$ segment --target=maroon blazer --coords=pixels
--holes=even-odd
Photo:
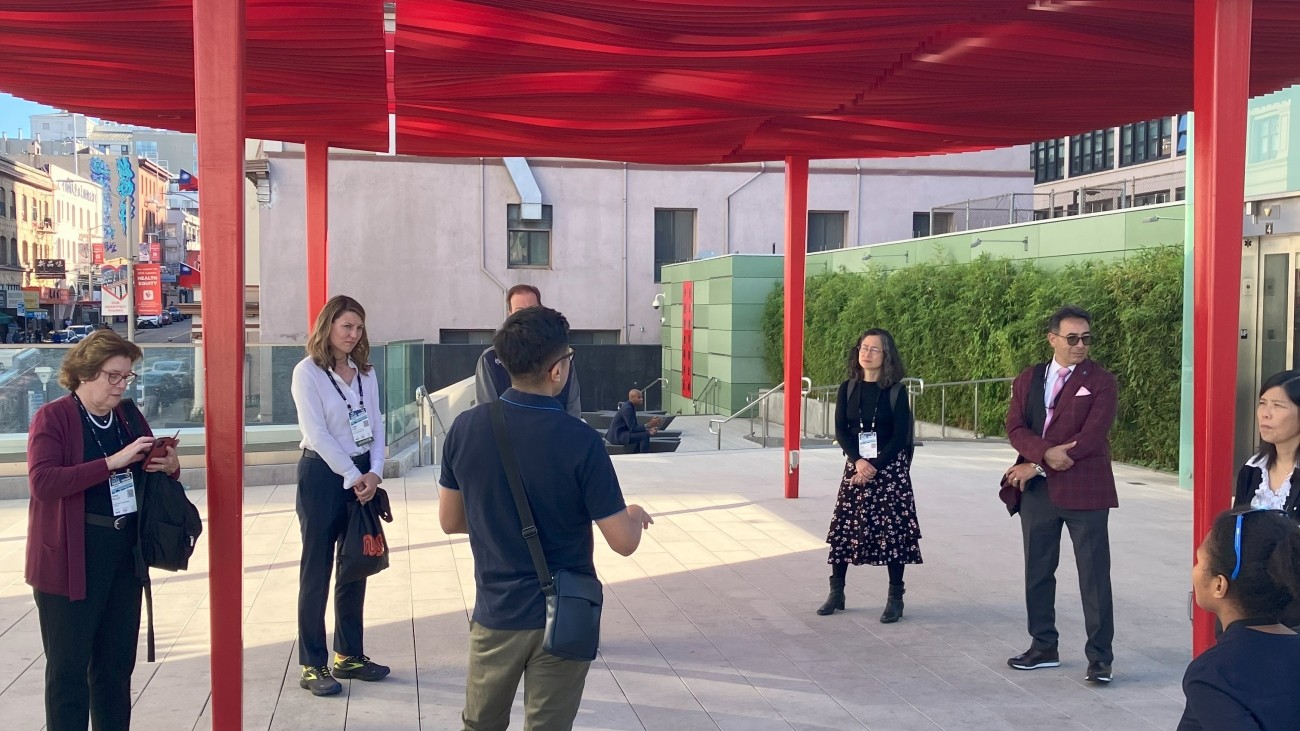
[[[1095,510],[1119,507],[1112,466],[1109,433],[1115,421],[1118,400],[1117,381],[1111,373],[1092,360],[1086,360],[1077,366],[1060,393],[1052,422],[1041,437],[1030,425],[1030,419],[1042,424],[1046,413],[1044,388],[1047,364],[1039,364],[1026,369],[1014,381],[1006,425],[1009,440],[1019,454],[1018,463],[1031,462],[1039,464],[1046,472],[1049,495],[1057,508],[1075,510]],[[1075,464],[1066,471],[1056,472],[1045,463],[1044,454],[1048,448],[1071,442],[1078,443],[1069,453]]]
[[[74,601],[86,598],[85,535],[85,513],[84,494],[86,490],[109,479],[110,472],[105,457],[85,463],[82,416],[75,401],[68,395],[42,406],[36,413],[29,432],[28,451],[29,484],[31,493],[26,548],[25,578],[28,584],[42,592],[64,596]],[[133,438],[153,434],[132,400],[123,402],[115,411]],[[132,423],[143,425],[145,434],[133,434]]]

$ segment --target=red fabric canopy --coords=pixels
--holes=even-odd
[[[195,131],[192,0],[0,0],[0,90],[20,97],[116,122],[189,132]],[[250,137],[290,141],[325,140],[342,147],[380,151],[388,150],[387,100],[382,4],[376,0],[247,0],[247,133]]]
[[[978,149],[1027,142],[1186,111],[1192,98],[1192,0],[508,0],[399,0],[394,88],[400,153],[442,156],[558,156],[666,163],[699,163],[777,159],[791,154],[816,158],[899,156]],[[191,131],[194,127],[191,0],[0,0],[0,89],[36,101],[120,122]],[[319,140],[354,149],[387,150],[388,77],[380,0],[248,0],[248,136],[289,141]],[[1259,94],[1300,81],[1300,1],[1255,0],[1252,92]]]

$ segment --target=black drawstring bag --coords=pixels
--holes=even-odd
[[[392,523],[393,519],[388,494],[380,487],[372,499],[364,504],[354,500],[348,504],[348,522],[344,538],[338,549],[336,576],[336,584],[344,584],[364,579],[389,567],[389,550],[385,538],[381,520]]]

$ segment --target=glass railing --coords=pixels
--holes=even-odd
[[[190,344],[142,344],[143,358],[133,368],[139,376],[126,395],[135,400],[157,434],[179,431],[191,438],[182,442],[194,446],[202,443],[205,389],[202,346]],[[305,355],[302,346],[249,344],[244,359],[246,443],[250,452],[294,448],[299,440],[296,409],[291,394],[292,370]],[[61,363],[71,345],[0,345],[0,462],[26,458],[26,434],[34,414],[42,404],[68,393],[58,382]],[[424,383],[424,347],[422,341],[403,341],[372,346],[372,359],[381,383],[380,401],[390,445],[418,429],[418,408],[414,401],[415,388]]]

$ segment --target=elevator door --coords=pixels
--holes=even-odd
[[[1257,257],[1243,256],[1243,309],[1254,306],[1254,348],[1243,348],[1239,374],[1239,384],[1237,457],[1242,461],[1257,450],[1258,435],[1255,425],[1255,405],[1263,381],[1281,371],[1300,368],[1300,330],[1300,249],[1300,237],[1267,237],[1258,239]],[[1250,294],[1252,274],[1255,278],[1253,303]]]

